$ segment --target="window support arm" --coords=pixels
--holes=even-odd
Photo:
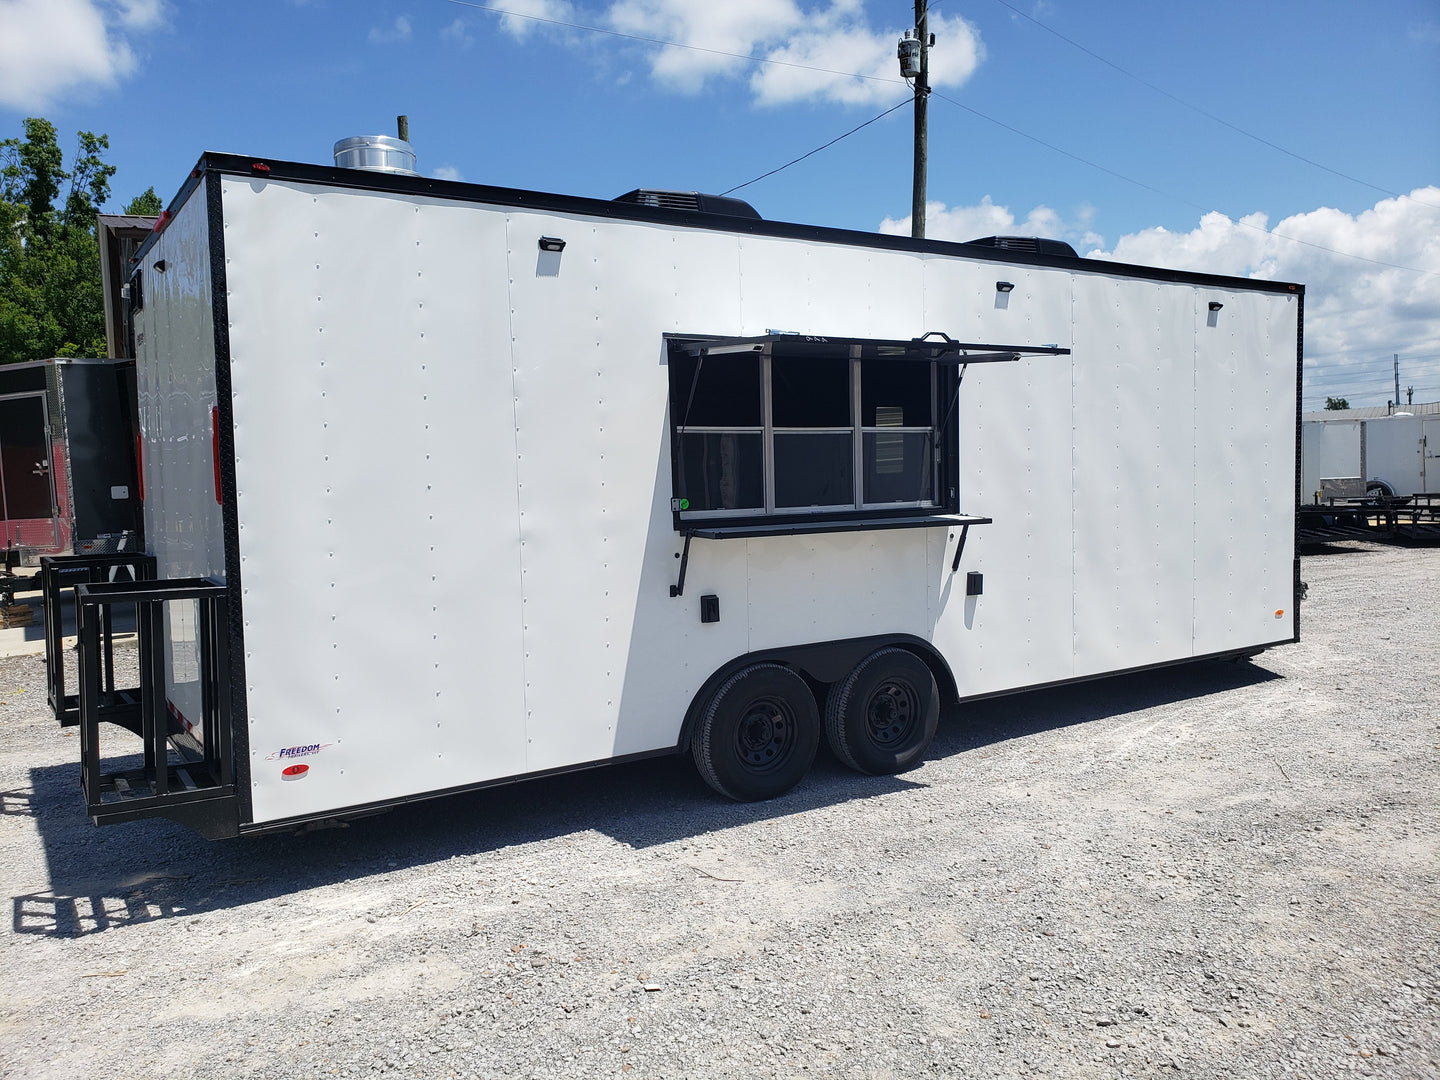
[[[952,573],[958,572],[968,533],[969,523],[961,526],[959,539],[952,564]]]
[[[959,369],[953,393],[944,418],[937,429],[937,437],[944,434],[948,429],[949,423],[957,408],[960,390],[968,365],[962,364]]]
[[[678,579],[678,583],[670,587],[670,594],[672,598],[682,596],[688,567],[688,558],[692,536],[691,532],[685,532],[683,548],[681,556]]]

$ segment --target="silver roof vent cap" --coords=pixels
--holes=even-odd
[[[409,142],[392,136],[378,135],[348,137],[334,143],[333,155],[336,167],[403,175],[417,175],[415,150]]]

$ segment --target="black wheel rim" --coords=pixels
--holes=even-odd
[[[735,747],[737,759],[752,773],[764,773],[779,767],[788,759],[796,744],[798,735],[794,715],[789,705],[781,699],[767,696],[755,700],[748,705],[735,729]]]
[[[891,679],[882,684],[868,699],[866,708],[867,730],[871,741],[878,747],[888,750],[903,746],[909,741],[919,722],[921,708],[919,695],[914,686],[903,679]]]

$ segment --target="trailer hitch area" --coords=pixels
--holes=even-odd
[[[670,586],[670,594],[671,598],[683,596],[683,592],[688,565],[688,559],[692,534],[686,532],[682,553],[676,553],[676,558],[680,559],[679,575],[677,584]]]

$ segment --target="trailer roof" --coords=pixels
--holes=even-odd
[[[1307,422],[1320,421],[1345,421],[1383,419],[1392,417],[1440,415],[1440,402],[1406,404],[1399,407],[1380,406],[1335,410],[1322,410],[1303,413],[1303,420]]]
[[[723,232],[796,239],[819,243],[939,254],[1007,265],[1044,266],[1112,276],[1122,276],[1238,290],[1304,296],[1304,285],[1031,252],[982,245],[926,239],[648,206],[641,204],[500,187],[426,177],[374,172],[206,151],[167,209],[168,215],[182,205],[206,173],[213,173],[463,201],[495,206],[636,221]],[[153,237],[142,246],[139,256],[154,242]]]

